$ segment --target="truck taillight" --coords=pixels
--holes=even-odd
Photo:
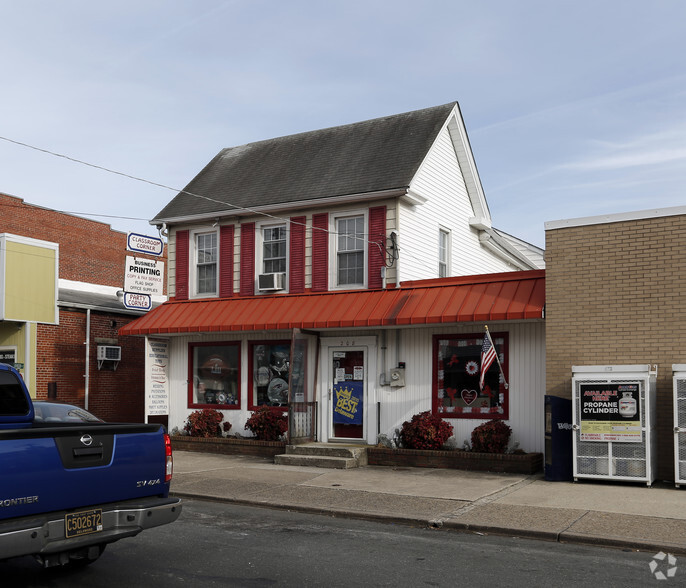
[[[166,463],[165,482],[170,482],[172,478],[173,472],[173,462],[171,440],[169,435],[165,433],[164,436],[165,449]]]

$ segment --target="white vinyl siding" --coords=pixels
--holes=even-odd
[[[411,184],[411,190],[427,199],[424,204],[412,206],[402,202],[400,211],[399,228],[401,256],[400,271],[400,281],[436,278],[438,258],[433,261],[427,260],[426,253],[433,251],[437,257],[436,236],[440,226],[450,228],[452,242],[457,251],[451,258],[451,275],[467,275],[517,270],[479,244],[479,231],[469,226],[469,219],[475,216],[450,136],[446,127],[440,134]]]
[[[368,417],[376,421],[376,410],[379,409],[380,432],[392,437],[395,430],[417,413],[432,409],[433,357],[433,334],[483,334],[483,323],[467,323],[442,327],[431,328],[419,327],[386,330],[382,332],[369,329],[327,332],[326,337],[350,338],[358,343],[362,337],[376,336],[376,374],[369,379],[375,385],[368,392]],[[489,329],[494,332],[508,332],[509,419],[505,421],[513,430],[511,442],[518,442],[520,448],[527,452],[542,452],[544,447],[545,343],[545,324],[542,320],[511,323],[489,323]],[[250,340],[290,339],[290,331],[264,333],[246,333],[236,337],[225,334],[170,337],[170,405],[169,428],[182,428],[192,409],[188,408],[187,388],[188,370],[188,343],[192,341],[240,341],[242,361],[241,372],[241,410],[223,410],[224,419],[232,423],[232,431],[242,431],[249,414],[247,398],[249,373],[247,367]],[[454,426],[454,434],[459,446],[470,440],[472,429],[488,419],[445,419]],[[400,362],[406,363],[406,384],[403,388],[378,385],[380,374],[385,373]],[[327,389],[326,383],[318,381],[317,400]],[[321,368],[320,379],[326,370]],[[328,361],[324,356],[319,361]]]
[[[545,346],[545,325],[543,321],[517,323],[489,323],[489,329],[493,332],[508,332],[509,400],[509,418],[505,421],[513,430],[511,442],[517,441],[521,449],[528,452],[542,452],[544,445]],[[406,385],[402,387],[382,387],[377,392],[377,398],[381,403],[380,432],[392,437],[395,429],[418,413],[432,409],[433,356],[432,345],[434,334],[484,334],[483,323],[476,324],[471,323],[433,329],[419,328],[401,328],[399,350],[396,344],[395,330],[387,331],[386,369],[397,365],[396,359],[406,363]],[[478,425],[489,420],[445,418],[454,428],[454,435],[460,447],[471,438],[471,432]],[[384,369],[379,363],[379,372]]]

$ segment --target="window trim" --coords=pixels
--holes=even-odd
[[[451,232],[449,229],[439,226],[438,243],[438,278],[447,277],[451,276]],[[445,234],[445,249],[442,248],[442,238]],[[441,276],[441,267],[445,266],[445,275]],[[445,259],[442,259],[441,252],[445,250]]]
[[[285,231],[285,255],[286,265],[283,291],[279,290],[276,292],[286,293],[289,291],[290,259],[290,224],[288,221],[276,222],[266,222],[256,223],[255,228],[255,294],[262,295],[275,293],[272,291],[259,291],[259,275],[263,273],[264,265],[264,245],[263,232],[265,228],[284,227]]]
[[[215,298],[219,296],[220,266],[221,251],[220,236],[218,229],[198,229],[190,232],[189,239],[189,294],[191,299],[198,298]],[[198,293],[198,262],[197,258],[198,248],[197,241],[199,236],[204,235],[209,235],[214,233],[216,241],[215,279],[215,288],[214,292]]]
[[[271,339],[269,340],[254,340],[248,341],[248,359],[247,363],[248,369],[248,384],[247,388],[248,402],[247,401],[248,410],[254,411],[262,406],[266,406],[273,412],[286,414],[289,409],[288,403],[284,406],[276,406],[262,405],[255,403],[254,398],[255,394],[254,359],[254,348],[259,345],[267,345],[274,346],[278,345],[287,346],[289,350],[289,365],[290,367],[292,348],[292,341],[289,339]],[[288,379],[288,383],[290,386],[290,368],[289,366]]]
[[[343,290],[368,289],[368,280],[369,262],[368,255],[369,209],[356,209],[337,212],[330,215],[330,220],[329,224],[330,234],[329,276],[330,290]],[[343,219],[356,217],[362,217],[363,229],[363,246],[362,250],[363,254],[363,280],[362,284],[350,284],[338,285],[338,221]]]
[[[444,409],[439,402],[439,392],[443,389],[444,381],[441,375],[442,370],[439,364],[439,340],[475,340],[474,346],[478,346],[480,356],[480,350],[485,334],[481,333],[451,333],[433,335],[432,362],[432,413],[443,418],[455,419],[504,420],[509,419],[509,396],[510,390],[505,385],[498,373],[499,388],[498,393],[502,398],[501,410],[491,409],[485,412],[463,412],[459,406],[455,408],[453,412]],[[503,331],[501,332],[492,332],[491,336],[497,349],[506,381],[509,381],[509,332]],[[499,372],[497,361],[489,367],[489,374],[493,372]],[[476,386],[478,389],[478,370],[476,376]],[[480,360],[477,364],[477,368],[480,369]],[[502,343],[498,344],[498,339],[502,339]]]

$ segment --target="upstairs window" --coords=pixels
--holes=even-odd
[[[448,276],[450,272],[449,265],[450,239],[450,234],[447,230],[441,229],[439,230],[438,259],[438,277],[442,278]]]
[[[199,296],[217,295],[218,240],[216,232],[200,233],[195,235],[195,294]]]
[[[287,265],[287,234],[285,225],[264,227],[262,231],[263,244],[262,248],[263,260],[262,258],[263,273],[285,273]]]
[[[336,286],[365,286],[365,219],[363,215],[336,218]]]

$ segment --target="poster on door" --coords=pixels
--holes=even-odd
[[[351,424],[362,425],[363,401],[364,388],[362,381],[349,381],[338,382],[333,388],[333,399],[334,403],[333,420],[334,424]]]
[[[579,388],[580,402],[580,423],[581,427],[580,436],[580,441],[642,442],[640,387],[639,383],[600,383],[598,384],[580,384]]]

